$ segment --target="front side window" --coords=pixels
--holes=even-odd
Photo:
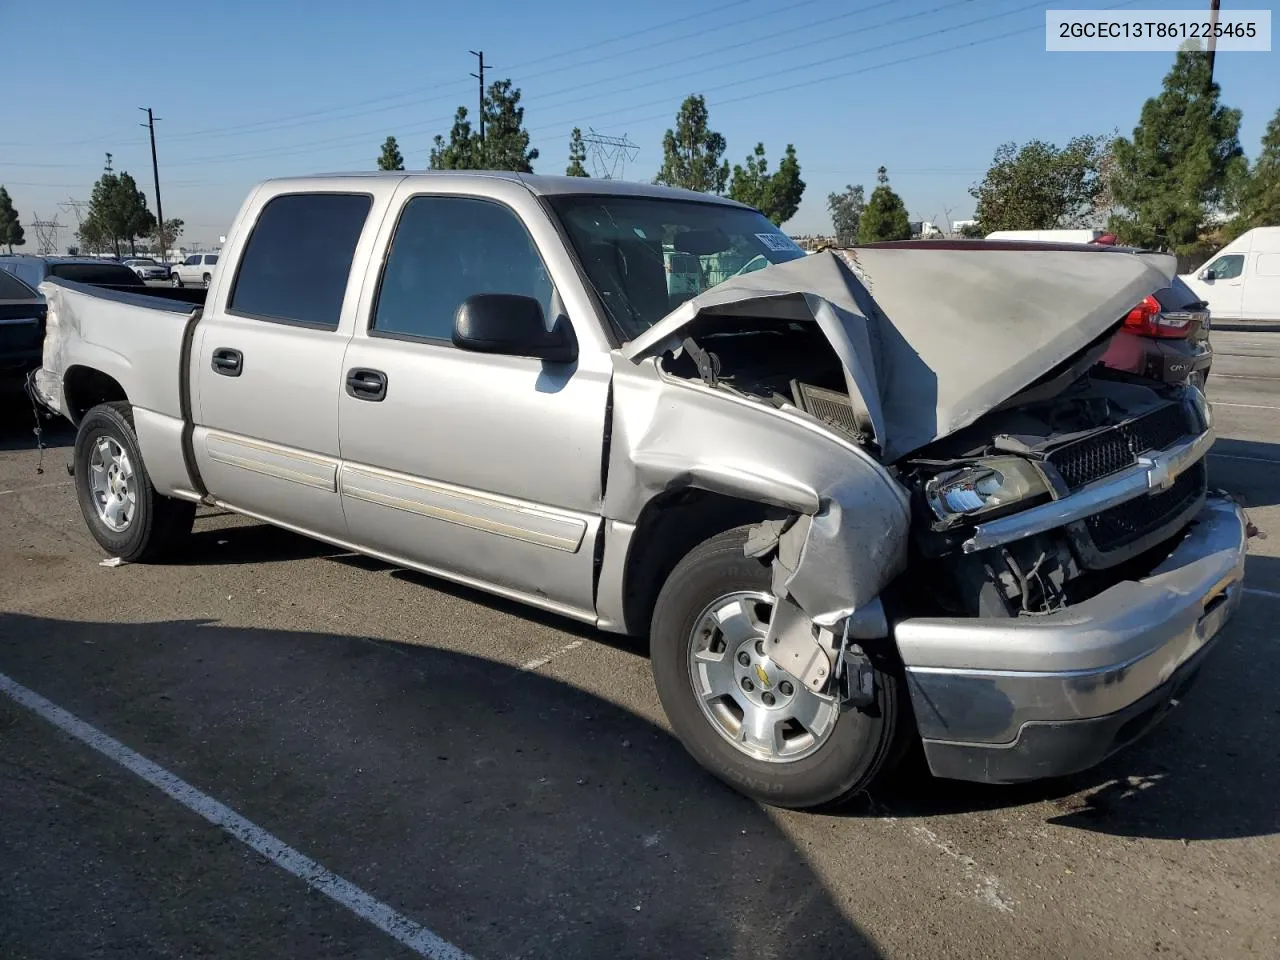
[[[183,265],[193,266],[198,265],[200,261],[200,255],[193,255],[186,258]]]
[[[1208,269],[1208,277],[1215,280],[1233,279],[1240,276],[1243,269],[1244,255],[1227,255],[1219,258],[1212,263]]]
[[[284,194],[269,201],[260,213],[241,257],[228,305],[230,312],[266,319],[334,329],[338,324],[355,250],[373,200],[367,194]]]
[[[549,202],[562,223],[589,280],[625,339],[635,338],[690,297],[732,277],[805,256],[804,251],[768,219],[755,210],[717,203],[648,197],[569,194],[550,197]],[[679,273],[679,282],[670,278]]]
[[[407,201],[392,240],[376,301],[371,327],[374,332],[450,341],[458,307],[472,295],[491,293],[513,294],[531,297],[541,303],[548,325],[556,319],[551,316],[553,289],[550,277],[527,230],[511,209],[493,201],[454,197],[418,196]]]

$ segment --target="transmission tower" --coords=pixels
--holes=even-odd
[[[626,163],[635,161],[639,147],[625,135],[618,137],[603,135],[590,128],[583,138],[595,177],[605,179],[624,179]]]
[[[56,219],[50,220],[41,220],[37,212],[30,225],[35,231],[39,255],[54,255],[58,249],[58,233],[62,226]]]
[[[77,200],[70,197],[58,205],[63,212],[69,213],[75,217],[77,234],[82,225],[84,217],[84,211],[88,209],[91,205],[91,201],[81,200]]]

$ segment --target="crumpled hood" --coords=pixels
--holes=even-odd
[[[819,253],[725,281],[685,303],[621,349],[624,356],[636,362],[674,348],[695,329],[743,329],[753,318],[816,321],[843,363],[855,415],[870,426],[886,463],[965,427],[1095,341],[1147,295],[1170,284],[1177,268],[1174,256],[1101,250],[966,250],[940,246],[936,249],[884,247]]]

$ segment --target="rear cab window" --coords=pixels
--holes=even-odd
[[[50,276],[74,282],[99,285],[145,286],[144,282],[129,268],[119,263],[52,263],[49,270]]]
[[[339,193],[298,193],[280,195],[270,200],[260,212],[242,254],[228,300],[227,311],[238,316],[332,330],[338,326],[355,250],[373,202],[369,194]]]

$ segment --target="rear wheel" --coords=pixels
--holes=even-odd
[[[658,694],[675,731],[691,754],[713,774],[748,795],[774,805],[796,808],[837,805],[852,798],[886,769],[904,730],[905,702],[900,673],[886,649],[869,653],[875,670],[876,700],[866,708],[842,707],[837,698],[817,694],[765,656],[764,642],[773,605],[768,567],[742,554],[748,527],[740,527],[707,540],[688,554],[672,572],[655,605],[651,636],[652,663]]]
[[[107,553],[127,561],[153,561],[167,554],[191,532],[196,504],[163,496],[155,491],[144,465],[134,429],[131,406],[126,402],[113,402],[94,407],[81,419],[74,450],[75,481],[80,508],[92,535]]]

